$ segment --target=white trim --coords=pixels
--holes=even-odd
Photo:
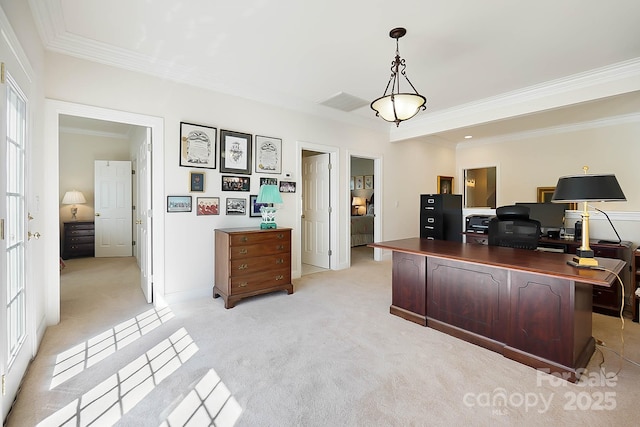
[[[152,256],[154,285],[153,290],[154,304],[159,307],[166,305],[165,297],[164,250],[164,142],[164,118],[150,116],[50,99],[45,99],[45,131],[44,136],[48,142],[44,144],[45,176],[57,178],[49,180],[45,183],[44,211],[56,213],[44,219],[44,235],[59,235],[59,181],[59,118],[61,114],[118,122],[152,128],[153,145],[152,156],[152,171],[153,177],[152,200],[154,213],[153,220],[153,251]],[[52,255],[44,260],[46,299],[46,317],[48,325],[57,324],[60,319],[60,284],[58,259],[60,255],[59,239],[51,239],[45,241],[45,252]]]

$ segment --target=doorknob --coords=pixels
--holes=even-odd
[[[98,217],[100,216],[100,213],[95,213],[95,216]]]
[[[134,223],[138,224],[142,224],[142,220],[136,220],[136,222]]]
[[[302,213],[301,218],[303,218],[304,220],[305,216],[304,213],[303,215]]]
[[[38,232],[32,233],[30,230],[28,233],[28,240],[31,240],[32,237],[37,240],[38,239],[40,238],[41,234]]]

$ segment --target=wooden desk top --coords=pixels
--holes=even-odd
[[[399,240],[375,243],[367,246],[414,254],[494,266],[515,270],[525,271],[568,279],[599,286],[610,287],[616,280],[615,275],[607,271],[588,269],[581,269],[570,266],[566,262],[573,259],[573,255],[485,245],[469,244],[447,241],[416,238],[408,238]],[[596,258],[600,266],[619,274],[626,264],[623,260],[607,258]]]

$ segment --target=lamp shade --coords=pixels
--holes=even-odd
[[[256,200],[256,203],[269,203],[282,204],[283,201],[278,188],[276,185],[262,185],[259,190],[259,193]]]
[[[84,196],[82,192],[74,190],[70,191],[67,191],[64,196],[62,200],[62,204],[72,204],[70,205],[78,204],[82,204],[86,203],[85,197]]]
[[[365,204],[363,198],[359,197],[353,197],[352,202],[352,206],[362,206]]]
[[[371,102],[371,108],[376,111],[378,115],[386,121],[398,123],[409,119],[415,116],[426,103],[426,98],[419,94],[401,93],[381,97]]]
[[[577,202],[600,201],[604,202],[615,201],[626,201],[626,198],[614,174],[583,174],[579,175],[566,176],[559,178],[551,202]]]

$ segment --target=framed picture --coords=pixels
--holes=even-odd
[[[265,185],[277,185],[278,183],[278,182],[277,178],[265,177],[261,177],[260,180],[260,186]]]
[[[537,187],[537,203],[550,203],[553,195],[555,191],[555,187]],[[569,210],[578,210],[578,203],[569,203]]]
[[[282,140],[280,139],[256,135],[255,140],[255,172],[260,173],[265,173],[280,174],[282,170],[281,159],[282,161]]]
[[[251,175],[252,143],[252,136],[249,134],[225,130],[221,130],[220,171],[222,172]]]
[[[364,189],[364,180],[363,176],[355,176],[355,189],[357,190],[361,189]]]
[[[226,198],[226,215],[246,215],[246,199],[242,198]]]
[[[284,181],[280,181],[279,187],[279,191],[282,193],[295,193],[296,191],[296,182]]]
[[[224,176],[222,176],[222,191],[244,191],[248,192],[250,189],[250,178],[248,177]]]
[[[193,192],[204,192],[205,177],[205,173],[203,172],[191,172],[190,175],[190,191]]]
[[[256,195],[250,195],[249,200],[249,204],[250,208],[249,215],[251,217],[261,217],[261,212],[260,208],[264,206],[268,207],[272,204],[266,203],[257,203],[256,201],[258,196]]]
[[[181,122],[180,125],[180,166],[216,169],[216,128],[212,127]]]
[[[364,177],[364,189],[373,189],[373,175],[367,175],[365,176]]]
[[[355,177],[353,176],[351,176],[350,181],[350,190],[354,190],[355,188]]]
[[[198,197],[197,200],[197,212],[196,210],[198,216],[203,215],[219,215],[219,204],[220,200],[219,197]]]
[[[192,212],[192,196],[167,196],[167,212]]]
[[[453,182],[454,178],[453,177],[445,176],[437,176],[437,182],[438,194],[451,194],[453,191]]]

